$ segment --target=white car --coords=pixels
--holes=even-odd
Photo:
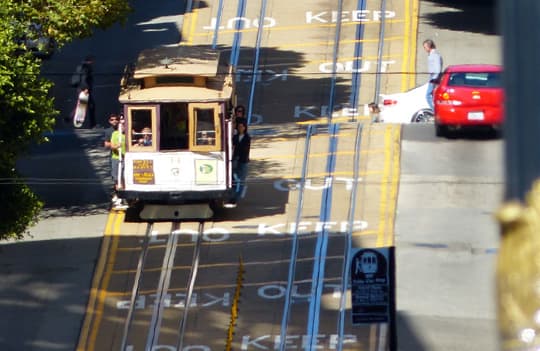
[[[390,123],[433,123],[434,119],[433,112],[430,108],[426,100],[426,95],[428,83],[425,84],[405,92],[392,94],[380,94],[379,109],[380,107],[379,118],[379,122]]]

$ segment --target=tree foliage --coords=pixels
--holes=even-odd
[[[44,32],[55,38],[60,45],[67,43],[77,38],[81,38],[90,36],[96,28],[104,29],[118,22],[124,23],[130,8],[127,0],[35,0],[18,1],[14,0],[0,0],[9,2],[18,3],[18,8],[19,22],[26,23],[38,23],[43,26]]]
[[[42,204],[29,188],[20,182],[15,167],[17,159],[29,150],[32,145],[47,141],[43,133],[52,130],[58,113],[54,107],[54,99],[49,93],[53,83],[39,76],[41,61],[25,50],[18,38],[26,35],[31,24],[39,24],[43,32],[55,39],[60,47],[77,38],[89,37],[96,28],[105,28],[117,22],[123,22],[130,10],[127,0],[88,0],[84,1],[62,0],[0,0],[0,195],[0,199],[4,205],[0,214],[0,239],[11,238],[22,238],[27,226],[35,222]]]

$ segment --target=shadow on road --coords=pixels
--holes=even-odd
[[[0,338],[0,350],[71,351],[76,349],[75,342],[78,338],[95,264],[95,260],[102,238],[80,238],[86,229],[79,223],[79,232],[68,233],[77,239],[68,239],[37,241],[3,245],[0,246],[0,272],[1,286],[0,327],[2,331]]]
[[[446,29],[449,30],[484,34],[491,35],[498,35],[500,31],[497,24],[496,0],[471,0],[465,1],[443,0],[424,0],[427,4],[428,2],[446,9],[440,12],[430,13],[420,19],[434,28]]]
[[[411,318],[405,313],[397,311],[396,315],[397,331],[398,347],[400,351],[427,351],[426,347],[418,337],[419,333],[414,328]]]

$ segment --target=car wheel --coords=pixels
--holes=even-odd
[[[447,130],[445,126],[435,123],[435,133],[437,137],[443,137],[447,135]]]
[[[430,109],[423,109],[418,111],[412,116],[411,123],[433,123],[434,121],[434,114],[432,110]]]

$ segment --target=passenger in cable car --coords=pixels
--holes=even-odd
[[[137,143],[140,146],[151,146],[152,144],[152,133],[151,128],[147,127],[144,127],[139,134],[140,135],[143,137],[138,138]]]
[[[213,138],[210,134],[214,131],[208,131],[204,130],[199,132],[199,136],[197,139],[197,145],[215,145],[215,138]]]
[[[125,155],[126,149],[126,137],[124,133],[124,118],[121,118],[119,123],[117,129],[112,133],[110,142],[111,152],[111,173],[115,185],[114,186],[115,193],[112,200],[113,204],[116,208],[120,208],[120,206],[125,206],[124,201],[117,196],[116,192],[124,186],[124,162],[121,162]]]

